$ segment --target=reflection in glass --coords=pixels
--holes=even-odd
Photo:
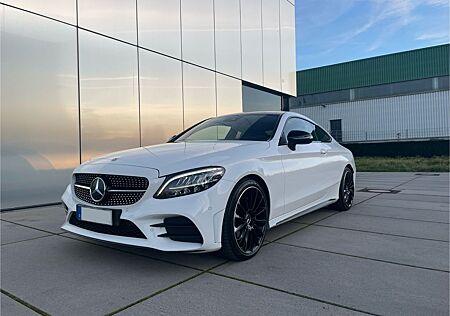
[[[184,0],[181,2],[182,6],[182,44],[183,60],[206,67],[211,69],[215,69],[214,47],[214,26],[213,5],[213,1],[209,0]]]
[[[167,142],[169,138],[183,130],[182,84],[182,75],[181,62],[177,60],[144,50],[140,50],[140,89],[142,145],[144,146]]]
[[[287,1],[281,0],[280,3],[281,49],[281,88],[283,92],[295,96],[297,95],[296,86],[296,57],[295,34],[295,7]]]
[[[3,3],[7,4],[23,9],[40,14],[56,19],[75,25],[76,23],[76,0],[13,0],[2,0]]]
[[[215,0],[214,4],[215,14],[215,27],[216,59],[216,70],[220,72],[240,78],[241,78],[241,71],[240,20],[240,0]]]
[[[204,119],[216,116],[216,106],[215,83],[215,73],[211,71],[198,67],[189,64],[183,63],[183,78],[184,100],[184,127],[185,129]]]
[[[70,178],[70,173],[79,162],[78,108],[77,80],[76,28],[15,9],[0,5],[1,41],[1,197],[1,209],[22,206],[58,202]]]
[[[137,55],[135,47],[85,31],[80,31],[79,35],[80,57],[80,62],[81,133],[82,161],[107,153],[139,146],[139,116],[137,78]]]
[[[135,44],[137,39],[136,20],[136,0],[78,0],[78,20],[79,26],[93,31]]]
[[[279,0],[264,0],[262,3],[262,13],[263,35],[263,70],[264,86],[276,90],[281,90],[280,56],[280,36],[279,25],[280,19],[279,4]]]
[[[168,55],[178,58],[181,58],[181,37],[180,14],[180,0],[138,0],[138,12],[139,34],[139,46],[143,47]]]
[[[243,85],[242,88],[243,110],[244,112],[261,111],[281,111],[281,96],[273,94],[269,92],[263,91],[258,89]]]
[[[242,79],[257,84],[263,85],[263,72],[262,49],[262,36],[261,5],[261,0],[243,0],[241,3],[241,22],[242,50]]]
[[[218,116],[222,115],[242,112],[242,84],[241,80],[240,80],[216,73],[217,95],[217,114]]]

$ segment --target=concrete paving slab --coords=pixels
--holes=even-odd
[[[311,224],[322,220],[328,217],[329,216],[339,213],[339,212],[333,210],[327,209],[323,208],[325,209],[320,209],[316,211],[310,213],[303,216],[298,217],[290,221],[293,222],[305,224]]]
[[[449,224],[424,222],[378,217],[374,217],[348,213],[342,213],[325,219],[318,224],[338,228],[351,229],[379,233],[398,235],[417,238],[431,239],[445,241],[449,241]]]
[[[437,222],[444,223],[449,223],[449,216],[448,212],[432,211],[408,208],[399,208],[383,206],[371,205],[358,205],[351,208],[347,213],[352,214],[367,215],[374,216],[389,217],[393,218],[414,220],[427,221]]]
[[[429,189],[436,190],[440,190],[445,191],[446,187],[449,185],[445,183],[445,181],[440,182],[432,181],[428,181],[414,180],[400,185],[399,188],[410,189],[424,189],[431,190]]]
[[[362,192],[355,192],[355,194],[353,204],[355,205],[360,203],[369,199],[371,199],[377,196],[379,194],[374,193]]]
[[[365,182],[369,182],[374,183],[374,182],[394,184],[396,185],[400,185],[408,182],[418,178],[418,176],[410,175],[402,175],[398,173],[387,173],[384,175],[379,174],[379,175],[374,174],[366,175],[360,173],[362,172],[357,172],[357,183],[360,182],[364,183]]]
[[[395,189],[397,189],[402,191],[407,190],[413,190],[420,191],[426,188],[427,191],[431,191],[434,192],[439,195],[443,196],[448,195],[448,189],[435,186],[431,186],[422,185],[418,186],[400,186]]]
[[[397,186],[407,182],[410,179],[405,179],[401,180],[397,179],[359,179],[357,176],[356,183],[356,184],[361,185],[378,185],[393,186]]]
[[[378,314],[401,315],[449,315],[449,294],[448,273],[402,266],[398,265],[299,248],[291,246],[272,243],[262,248],[259,255],[250,260],[238,263],[228,263],[216,269],[218,273],[264,285],[323,300],[327,302],[333,302],[365,311]]]
[[[119,313],[119,315],[235,315],[300,315],[358,315],[359,313],[332,305],[326,304],[262,287],[215,275],[207,274],[191,280]]]
[[[423,195],[432,196],[450,197],[450,192],[438,192],[430,190],[426,190],[408,189],[402,189],[400,193],[403,194]]]
[[[441,203],[445,203],[449,204],[450,202],[450,197],[446,196],[431,196],[420,194],[403,194],[403,191],[396,194],[381,194],[373,198],[375,200],[402,200],[411,202],[412,201],[432,202]]]
[[[399,237],[331,228],[315,226],[310,226],[304,229],[279,240],[276,242],[287,244],[322,250],[368,258],[433,269],[449,271],[449,247],[448,243]]]
[[[5,245],[5,244],[23,241],[27,240],[46,236],[50,236],[51,234],[25,227],[12,223],[1,221],[1,245]]]
[[[407,182],[401,185],[406,187],[411,186],[411,187],[418,186],[418,187],[423,186],[441,187],[442,188],[446,187],[448,179],[442,179],[434,177],[419,177],[421,178],[417,178],[412,181]]]
[[[183,267],[109,249],[59,236],[52,236],[38,239],[2,246],[2,288],[50,314],[61,315],[82,315],[105,314],[195,275],[198,271]]]
[[[87,238],[70,233],[65,233],[60,235],[63,236],[109,248],[128,253],[132,253],[141,256],[148,257],[154,259],[166,261],[200,270],[206,270],[216,266],[226,261],[225,259],[213,253],[194,254],[178,252],[164,252],[149,248],[137,247],[106,242],[99,240]]]
[[[276,226],[270,229],[266,236],[266,241],[273,241],[280,238],[292,233],[293,232],[305,227],[309,225],[305,224],[301,224],[293,222],[289,222]]]
[[[409,208],[413,207],[416,209],[430,210],[445,211],[449,212],[449,204],[445,203],[428,202],[422,201],[414,201],[414,202],[402,200],[385,200],[381,199],[375,200],[376,199],[371,199],[360,204],[365,206],[365,204],[382,206],[397,207]]]
[[[280,238],[289,234],[297,230],[307,226],[306,224],[301,224],[293,222],[288,222],[270,229],[266,236],[265,240],[270,242]]]
[[[2,219],[27,226],[43,230],[48,232],[55,233],[60,233],[64,232],[60,228],[63,223],[65,218],[65,214],[64,210],[62,206],[50,206],[48,207],[42,207],[29,209],[19,210],[7,212],[2,213]]]
[[[2,293],[1,296],[1,304],[0,311],[1,315],[8,316],[35,316],[40,315],[27,307],[19,303],[7,296]]]

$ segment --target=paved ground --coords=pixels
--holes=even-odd
[[[349,212],[341,213],[323,209],[280,226],[269,233],[268,241],[255,258],[242,263],[228,262],[213,255],[168,254],[150,250],[117,246],[76,237],[59,229],[64,216],[62,208],[56,206],[3,213],[1,217],[1,315],[27,315],[39,313],[81,315],[115,314],[126,315],[235,315],[340,315],[361,314],[408,315],[449,315],[449,174],[429,175],[418,175],[411,173],[359,173],[356,189],[373,188],[402,190],[396,194],[357,193],[355,206]]]

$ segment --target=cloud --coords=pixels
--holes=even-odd
[[[448,40],[449,38],[449,33],[447,32],[431,32],[429,33],[424,33],[419,35],[414,39],[419,40]]]
[[[442,6],[446,7],[450,6],[450,4],[448,0],[424,0],[425,4],[433,6]]]
[[[373,42],[368,49],[369,52],[376,49],[381,45],[383,40],[390,36],[394,32],[396,32],[416,21],[421,14],[414,11],[420,6],[449,6],[449,0],[353,0],[363,2],[364,1],[371,6],[369,19],[360,25],[356,26],[352,30],[337,36],[332,42],[334,45],[327,50],[330,52],[336,48],[349,42],[358,36],[363,34],[375,27],[380,27],[379,35]]]
[[[299,0],[296,7],[297,13],[297,35],[299,46],[299,65],[305,64],[309,67],[347,59],[351,56],[362,58],[371,55],[374,51],[378,54],[401,50],[402,47],[411,48],[415,46],[433,45],[449,42],[449,0],[304,0]],[[316,63],[311,63],[312,59]]]

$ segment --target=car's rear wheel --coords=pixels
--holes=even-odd
[[[344,170],[341,180],[339,192],[339,200],[333,205],[336,210],[341,211],[345,211],[351,208],[353,204],[355,186],[354,185],[354,175],[352,170],[347,166]]]
[[[262,246],[268,227],[269,204],[268,199],[264,190],[259,183],[251,179],[247,179],[239,183],[234,189],[227,204],[224,216],[222,231],[222,247],[220,251],[221,255],[232,260],[245,260],[254,256]]]

